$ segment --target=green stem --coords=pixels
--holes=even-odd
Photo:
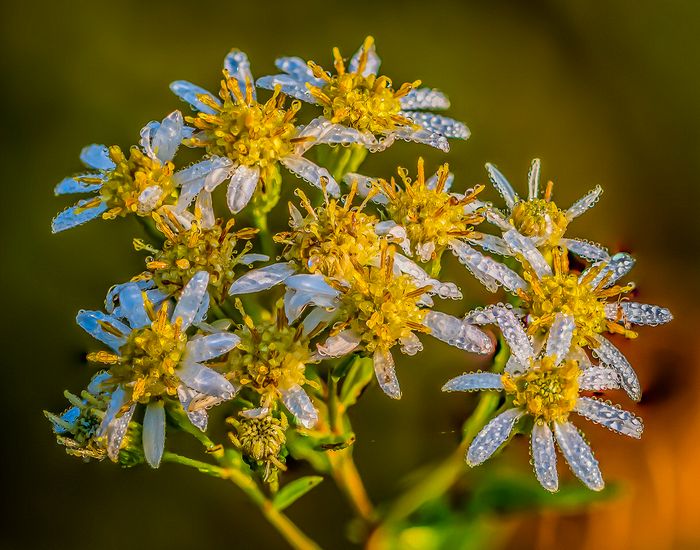
[[[175,463],[190,467],[208,475],[231,481],[243,491],[258,507],[269,523],[275,527],[294,550],[320,550],[319,546],[305,535],[289,518],[275,507],[271,500],[267,498],[254,481],[242,472],[232,468],[224,468],[172,453],[166,452],[163,456],[163,461]]]
[[[267,215],[253,210],[253,223],[259,229],[258,237],[260,240],[262,252],[271,258],[275,258],[275,248],[273,239],[268,226]]]

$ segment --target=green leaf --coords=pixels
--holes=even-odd
[[[363,357],[357,357],[349,369],[341,387],[340,396],[341,402],[346,408],[356,403],[360,395],[364,389],[371,381],[374,375],[373,363],[371,358]]]
[[[324,479],[320,476],[307,476],[295,480],[282,487],[272,500],[273,504],[277,510],[281,511],[285,509],[302,496],[319,484]]]

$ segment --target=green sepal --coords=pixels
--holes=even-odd
[[[323,481],[323,477],[319,476],[307,476],[295,480],[285,485],[277,492],[272,501],[273,505],[277,510],[282,511]]]

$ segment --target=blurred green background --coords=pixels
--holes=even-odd
[[[454,104],[449,114],[467,122],[474,136],[465,143],[454,142],[450,156],[403,143],[367,161],[364,172],[387,176],[398,163],[414,168],[417,155],[423,154],[431,168],[449,158],[460,190],[486,180],[483,162],[492,161],[523,191],[530,158],[543,158],[543,178],[554,180],[557,201],[565,207],[598,183],[606,189],[600,204],[571,227],[574,234],[634,253],[639,262],[632,275],[640,288],[638,300],[668,305],[677,317],[671,326],[642,330],[640,339],[621,346],[639,370],[646,397],[634,410],[644,417],[647,428],[642,442],[630,441],[583,422],[608,480],[621,482],[616,500],[558,513],[532,506],[511,515],[500,506],[465,511],[463,533],[449,548],[699,548],[700,427],[697,294],[700,244],[700,2],[580,1],[284,2],[3,2],[1,16],[3,205],[2,250],[4,407],[3,440],[5,523],[0,535],[2,548],[189,548],[198,547],[277,548],[283,543],[235,488],[172,465],[123,471],[108,464],[81,464],[57,447],[41,410],[63,410],[62,389],[81,390],[91,375],[82,355],[95,344],[72,322],[78,308],[99,308],[107,288],[142,270],[142,257],[131,249],[131,237],[141,235],[135,222],[97,223],[51,237],[49,219],[69,203],[52,195],[54,183],[80,169],[78,153],[85,143],[133,144],[143,124],[184,106],[166,88],[170,80],[184,78],[216,90],[222,58],[234,46],[249,53],[256,76],[272,73],[276,55],[297,55],[330,65],[332,45],[351,56],[367,33],[375,36],[385,72],[397,82],[417,79],[447,92]],[[420,361],[403,360],[398,367],[405,398],[394,403],[372,387],[352,417],[359,437],[355,455],[373,498],[381,503],[409,483],[408,472],[446,456],[457,445],[459,426],[474,404],[469,398],[438,393],[445,379],[483,364],[467,355],[432,344]],[[289,515],[326,548],[349,548],[343,536],[350,511],[328,481],[292,508]],[[531,478],[525,441],[518,441],[488,469],[469,473],[457,488],[455,506],[487,477],[521,471]],[[468,305],[496,301],[454,265],[449,268],[469,300],[444,308],[461,314]],[[401,548],[428,548],[430,531],[416,529],[403,537]],[[516,508],[529,502],[516,489],[507,500]],[[305,465],[296,465],[292,475],[308,471]]]

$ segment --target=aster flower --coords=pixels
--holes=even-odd
[[[399,168],[398,174],[403,185],[399,185],[393,176],[388,180],[380,178],[375,179],[352,173],[346,175],[344,181],[353,185],[357,185],[361,195],[366,196],[374,202],[384,206],[389,219],[378,224],[377,230],[381,234],[393,235],[400,240],[404,251],[408,254],[415,253],[423,263],[439,257],[446,248],[458,245],[455,241],[477,242],[486,248],[499,251],[508,249],[500,239],[473,231],[475,226],[483,221],[482,211],[486,205],[475,197],[483,190],[483,186],[478,186],[462,194],[450,192],[454,178],[445,162],[431,178],[425,178],[424,162],[421,157],[418,161],[417,179],[412,180],[405,168]]]
[[[525,317],[528,333],[533,336],[540,337],[551,331],[558,313],[570,315],[574,320],[573,343],[574,348],[589,347],[600,361],[617,372],[622,386],[632,399],[638,401],[641,397],[641,388],[635,372],[625,356],[602,334],[606,333],[619,334],[635,339],[638,334],[629,328],[633,325],[657,325],[669,322],[672,318],[670,311],[663,307],[626,301],[624,296],[634,289],[634,284],[618,285],[617,281],[629,272],[635,263],[628,253],[619,253],[606,260],[595,263],[580,273],[571,271],[565,251],[558,247],[552,249],[552,267],[530,240],[511,229],[504,237],[511,245],[524,270],[523,277],[507,267],[481,255],[481,267],[485,266],[483,273],[515,294],[522,300],[522,313]],[[488,315],[477,311],[467,317],[469,321],[479,324],[490,321]]]
[[[238,213],[247,205],[257,190],[264,194],[267,188],[280,182],[280,163],[295,175],[320,188],[322,179],[329,193],[338,194],[338,185],[327,171],[302,156],[317,140],[322,129],[319,125],[295,126],[295,117],[301,105],[299,101],[293,101],[290,107],[285,106],[286,96],[277,89],[266,103],[257,102],[249,60],[243,52],[234,50],[225,57],[219,98],[192,83],[182,80],[173,82],[170,87],[177,96],[189,103],[196,115],[185,119],[194,126],[194,134],[184,143],[191,147],[202,147],[222,168],[219,177],[206,179],[195,177],[183,184],[177,208],[182,213],[196,196],[201,203],[210,205],[210,192],[225,180],[230,179],[227,190],[227,202],[231,212]]]
[[[91,145],[84,148],[80,156],[82,162],[93,171],[64,179],[55,188],[56,195],[91,193],[96,195],[92,198],[82,200],[55,217],[52,223],[53,232],[63,231],[99,217],[110,219],[131,214],[145,216],[164,204],[174,204],[176,196],[177,177],[172,160],[186,131],[181,113],[175,110],[160,123],[153,121],[147,124],[141,131],[140,147],[131,147],[128,158],[118,146]],[[202,174],[207,172],[205,165],[197,168]]]
[[[493,207],[489,208],[487,219],[498,226],[504,233],[514,228],[522,235],[531,240],[537,248],[545,247],[562,246],[581,257],[593,261],[609,260],[610,256],[607,250],[599,245],[585,240],[573,238],[563,238],[569,223],[595,205],[604,190],[598,185],[566,210],[560,209],[552,200],[553,182],[547,184],[543,197],[539,195],[540,159],[533,159],[528,176],[528,199],[521,199],[510,184],[494,165],[487,162],[486,166],[491,182],[505,201],[507,211],[503,213]],[[486,249],[505,255],[509,254],[507,245],[499,250],[487,246],[490,243],[484,242]]]
[[[233,334],[224,332],[191,337],[185,332],[205,315],[208,303],[207,287],[209,275],[205,272],[198,272],[186,285],[173,310],[169,300],[162,301],[158,311],[136,283],[122,284],[116,294],[107,298],[117,300],[118,304],[109,315],[99,311],[80,311],[76,322],[87,332],[111,348],[109,352],[104,351],[88,354],[88,360],[109,365],[109,379],[102,382],[111,384],[111,396],[98,431],[98,436],[106,438],[107,456],[116,461],[129,422],[138,404],[146,405],[143,423],[143,448],[146,461],[153,467],[158,467],[164,450],[165,432],[165,404],[177,397],[192,424],[202,430],[206,430],[207,420],[206,408],[233,397],[237,390],[225,377],[201,363],[226,353],[238,344],[239,338]]]
[[[499,326],[511,350],[510,370],[502,375],[482,372],[464,374],[448,381],[442,391],[504,391],[506,396],[506,409],[489,422],[474,438],[466,452],[466,461],[471,466],[479,465],[489,458],[508,440],[517,424],[526,417],[532,420],[531,437],[531,455],[537,479],[544,488],[553,492],[558,490],[558,477],[556,463],[555,440],[574,474],[590,489],[598,491],[605,487],[598,464],[588,444],[570,419],[571,413],[576,413],[613,431],[639,439],[643,430],[642,421],[632,414],[606,402],[582,395],[581,391],[599,391],[617,387],[616,372],[608,367],[592,366],[572,349],[572,341],[575,337],[576,325],[573,316],[560,312],[556,314],[543,351],[537,354],[521,323],[510,310],[504,307],[489,308],[489,314]]]
[[[323,118],[329,122],[326,139],[328,143],[360,144],[372,150],[380,150],[389,146],[397,139],[427,144],[445,151],[449,150],[448,138],[468,139],[470,131],[463,123],[428,111],[447,109],[451,103],[441,91],[428,88],[418,88],[420,81],[403,84],[395,90],[390,78],[378,74],[380,60],[376,53],[373,37],[367,37],[347,67],[337,47],[333,49],[335,75],[330,74],[311,60],[307,63],[297,57],[283,57],[276,60],[276,65],[284,74],[262,77],[256,83],[261,88],[274,89],[279,86],[284,93],[306,102],[323,106]]]

